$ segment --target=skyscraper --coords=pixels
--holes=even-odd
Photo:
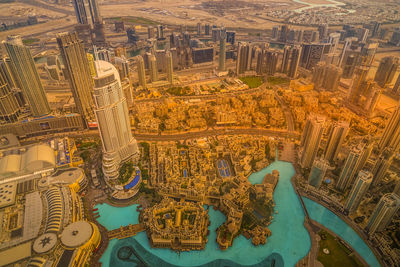
[[[373,176],[374,174],[373,185],[375,186],[379,184],[385,176],[388,169],[389,169],[395,155],[392,149],[388,147],[386,147],[379,156],[372,170]]]
[[[360,160],[362,152],[363,152],[364,146],[363,144],[357,144],[359,145],[354,145],[352,146],[344,165],[341,172],[338,180],[336,184],[336,188],[339,190],[343,191],[349,187],[353,184],[355,174],[357,173],[358,165],[359,165],[361,161]]]
[[[312,70],[317,63],[321,61],[323,61],[327,54],[329,54],[331,49],[332,44],[324,43],[320,43],[322,44],[303,44],[302,47],[303,50],[301,58],[301,65],[305,68],[309,70]]]
[[[319,145],[322,137],[324,126],[325,121],[325,117],[318,115],[314,114],[310,114],[305,125],[302,136],[301,141],[301,145],[300,143],[301,148],[300,165],[304,168],[310,168],[316,156],[319,149]]]
[[[388,57],[386,57],[382,58],[375,76],[375,80],[378,84],[380,87],[384,88],[393,81],[394,75],[396,74],[399,64],[399,59],[392,56]]]
[[[394,86],[392,90],[393,93],[399,95],[400,93],[400,74],[397,78],[397,79]]]
[[[99,127],[100,136],[102,141],[103,157],[103,171],[107,182],[113,181],[113,185],[119,176],[119,168],[121,163],[132,159],[138,156],[139,152],[136,141],[132,136],[127,104],[122,89],[118,72],[112,64],[104,61],[96,61],[96,76],[94,80],[95,85],[94,90],[94,96],[96,107],[95,112]]]
[[[340,79],[342,72],[342,70],[338,67],[332,64],[327,64],[324,62],[319,62],[314,68],[313,76],[312,80],[314,83],[316,89],[320,89],[324,88],[325,90],[332,91],[336,91],[338,88]]]
[[[137,67],[138,71],[139,85],[141,85],[145,90],[146,86],[146,80],[145,67],[143,57],[139,55],[139,56],[135,57],[137,58]]]
[[[13,89],[14,85],[13,84],[12,77],[7,66],[5,61],[0,61],[0,120],[7,122],[14,122],[18,120],[21,111],[21,107],[19,102]]]
[[[380,232],[384,230],[390,223],[400,207],[400,197],[396,194],[390,193],[384,195],[380,200],[369,219],[366,229],[370,235],[376,232]]]
[[[384,148],[389,147],[393,148],[393,152],[398,152],[400,147],[400,105],[398,105],[387,123],[379,144],[380,151],[384,151]]]
[[[225,71],[226,69],[225,63],[226,59],[226,31],[223,27],[223,29],[221,29],[221,37],[219,43],[219,63],[218,70],[221,71]]]
[[[329,162],[322,158],[318,158],[316,159],[315,159],[311,168],[310,173],[308,179],[308,183],[312,186],[319,188],[325,176],[326,172],[329,167]]]
[[[300,62],[302,50],[302,47],[300,46],[295,46],[291,48],[290,62],[288,71],[287,73],[288,77],[293,78],[293,79],[297,77],[298,70]]]
[[[78,24],[91,24],[93,25],[97,23],[102,23],[102,19],[100,15],[100,11],[97,2],[97,0],[87,0],[87,2],[84,0],[72,0]]]
[[[57,42],[68,76],[68,78],[78,112],[85,118],[86,122],[91,122],[95,121],[93,100],[92,96],[93,90],[93,78],[92,78],[89,64],[84,47],[83,41],[79,40],[76,32],[72,33],[63,33],[57,34]]]
[[[173,83],[173,66],[172,55],[170,51],[167,51],[165,55],[166,61],[167,79],[170,85],[174,84]]]
[[[327,141],[327,144],[325,150],[325,159],[330,162],[332,162],[336,161],[339,152],[349,129],[349,123],[344,121],[343,121],[333,124]]]
[[[153,55],[151,55],[149,61],[150,74],[151,82],[155,82],[158,81],[158,74],[157,61],[155,56]]]
[[[248,63],[249,59],[249,53],[250,49],[249,44],[241,42],[243,43],[239,43],[238,47],[237,58],[236,67],[236,71],[237,75],[242,74],[247,70]]]
[[[18,85],[22,91],[24,97],[28,104],[33,116],[42,116],[50,113],[50,108],[41,82],[32,56],[30,50],[22,44],[22,39],[18,36],[9,36],[6,42],[2,41],[10,58],[12,67],[14,72],[12,73]]]
[[[88,17],[87,8],[84,1],[82,0],[73,0],[72,2],[74,7],[75,13],[77,20],[78,24],[89,24]]]
[[[354,184],[351,189],[350,193],[347,197],[344,207],[349,213],[352,213],[356,211],[361,201],[368,189],[372,181],[372,177],[373,177],[371,173],[367,171],[361,170],[358,174],[358,175]]]

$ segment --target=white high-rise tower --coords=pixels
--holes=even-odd
[[[96,106],[95,112],[98,123],[103,149],[103,171],[107,181],[115,181],[119,176],[119,168],[121,163],[131,159],[135,159],[140,155],[136,141],[132,136],[128,110],[126,99],[123,92],[119,75],[117,70],[112,64],[105,61],[99,60],[95,62],[96,70],[96,77],[94,77],[95,86],[94,89],[94,98]]]

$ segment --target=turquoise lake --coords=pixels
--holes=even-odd
[[[250,176],[249,181],[253,184],[261,183],[266,173],[270,173],[275,169],[280,172],[279,182],[274,193],[275,209],[274,219],[269,227],[272,233],[265,245],[253,246],[250,241],[242,236],[237,237],[230,248],[225,251],[220,250],[216,241],[216,229],[227,219],[222,213],[211,208],[208,211],[211,223],[209,227],[210,233],[208,237],[208,242],[204,250],[177,253],[169,249],[159,249],[151,248],[145,232],[140,233],[136,236],[120,240],[115,239],[110,241],[109,246],[100,260],[103,266],[134,266],[140,261],[152,266],[232,266],[270,266],[271,262],[277,267],[286,266],[293,266],[310,251],[311,243],[309,235],[303,224],[305,216],[299,200],[291,184],[290,179],[296,173],[291,163],[276,161],[266,168]],[[138,213],[136,209],[137,205],[121,208],[111,206],[107,204],[96,204],[100,217],[97,221],[110,230],[130,224],[138,224]],[[332,217],[324,211],[324,207],[305,198],[306,205],[310,206],[309,212],[311,217],[335,232],[338,224],[334,222],[331,226]],[[373,254],[361,239],[361,243],[350,243],[345,236],[340,236],[351,245],[365,258],[368,263],[373,263],[377,262]],[[121,260],[120,255],[121,251],[130,247],[130,258]],[[337,217],[345,225],[340,225],[339,229],[353,230]],[[363,244],[367,249],[363,251]],[[380,266],[372,264],[370,266]]]

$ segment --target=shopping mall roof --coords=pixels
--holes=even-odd
[[[61,235],[61,241],[64,246],[71,248],[75,248],[81,246],[87,242],[91,238],[93,231],[93,229],[90,223],[85,221],[77,221],[67,226],[63,231]]]
[[[26,258],[31,257],[31,248],[32,242],[29,242],[22,244],[0,252],[0,266],[5,266],[13,263]]]

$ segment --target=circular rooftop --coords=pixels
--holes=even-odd
[[[77,221],[67,226],[63,231],[61,235],[61,240],[62,244],[66,246],[71,248],[75,248],[81,246],[87,242],[90,238],[92,236],[93,230],[93,229],[90,223],[85,221]]]
[[[33,250],[37,253],[46,253],[52,249],[54,248],[57,243],[57,235],[54,233],[44,233],[35,240],[33,244]]]

